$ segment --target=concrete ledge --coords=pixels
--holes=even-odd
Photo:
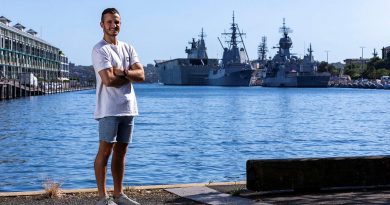
[[[323,158],[278,159],[252,160],[248,160],[246,164],[247,184],[247,189],[255,191],[290,190],[304,191],[309,190],[318,190],[326,188],[361,187],[382,187],[390,186],[390,156],[371,156],[369,157],[345,157]]]
[[[123,188],[130,189],[136,189],[140,190],[151,189],[163,189],[174,188],[195,187],[213,186],[234,185],[245,185],[245,181],[240,181],[238,182],[224,182],[202,183],[182,184],[162,185],[158,185],[136,186],[131,186],[125,187]],[[17,192],[0,192],[0,197],[21,196],[25,196],[40,195],[45,194],[45,191],[41,190],[43,191],[39,191]],[[84,193],[97,192],[97,188],[87,188],[85,189],[61,190],[62,193]],[[108,191],[113,191],[113,188],[108,188]]]

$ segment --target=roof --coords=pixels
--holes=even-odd
[[[35,30],[31,29],[30,29],[26,32],[33,35],[36,35],[37,33]]]
[[[31,34],[20,30],[11,26],[6,26],[8,25],[2,24],[0,22],[0,28],[3,28],[11,31],[21,35],[25,37],[26,37],[30,38],[39,42],[50,46],[55,48],[59,50],[60,49],[56,47],[45,41],[44,40],[37,37]]]
[[[0,22],[3,22],[10,23],[11,21],[5,17],[4,16],[0,16]]]
[[[14,25],[14,27],[20,30],[22,30],[26,28],[27,27],[25,27],[19,23],[18,23]]]

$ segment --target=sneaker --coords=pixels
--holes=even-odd
[[[117,205],[113,200],[111,197],[106,196],[106,197],[99,200],[96,204],[97,205]]]
[[[114,201],[119,205],[140,205],[139,203],[129,198],[124,194],[122,194],[118,197],[114,197]]]

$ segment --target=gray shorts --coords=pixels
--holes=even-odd
[[[125,143],[131,143],[132,141],[132,136],[134,125],[134,116],[108,116],[110,117],[106,117],[99,119],[99,140],[104,141],[110,143],[118,142]]]

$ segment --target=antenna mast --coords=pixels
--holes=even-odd
[[[267,38],[266,36],[262,36],[262,41],[258,47],[258,59],[263,61],[266,60],[266,54],[268,51],[267,44],[266,46],[267,42]]]

